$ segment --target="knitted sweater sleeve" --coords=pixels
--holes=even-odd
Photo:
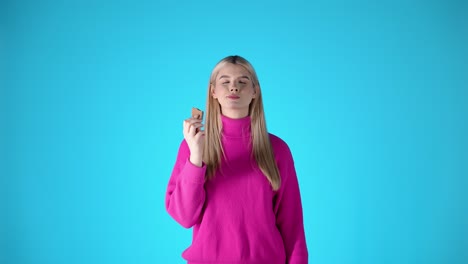
[[[308,263],[308,253],[305,236],[301,198],[297,176],[292,155],[287,144],[278,138],[273,138],[272,141],[275,150],[275,154],[281,177],[281,186],[275,196],[274,207],[276,218],[276,224],[283,238],[286,255],[286,263],[293,264],[304,264]]]
[[[199,222],[206,195],[204,187],[206,166],[204,164],[201,168],[194,165],[189,161],[190,151],[185,140],[184,139],[180,145],[176,161],[167,187],[165,203],[166,209],[171,216],[181,225],[186,228],[190,228]]]

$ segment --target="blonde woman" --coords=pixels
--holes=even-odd
[[[282,139],[267,132],[260,86],[255,70],[247,60],[239,56],[230,56],[221,60],[213,69],[208,86],[208,92],[206,110],[206,129],[201,120],[193,116],[183,121],[183,140],[168,184],[166,196],[166,208],[169,214],[185,228],[193,227],[193,237],[191,246],[184,251],[182,255],[189,264],[206,263],[266,263],[270,264],[299,263],[308,263],[308,253],[304,230],[300,192],[292,155],[288,146]]]

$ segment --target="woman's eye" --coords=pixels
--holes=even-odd
[[[229,82],[223,82],[223,84],[229,84]]]
[[[246,84],[246,82],[241,82],[243,81],[239,82],[241,84]]]

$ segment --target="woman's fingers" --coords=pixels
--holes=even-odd
[[[189,119],[184,120],[183,125],[183,129],[184,135],[189,135],[194,136],[199,128],[203,127],[203,125],[201,122],[201,120],[193,118],[189,118]]]
[[[201,119],[193,118],[189,118],[184,120],[191,123],[198,122],[202,122],[202,120]]]
[[[195,135],[195,139],[198,141],[201,137],[205,136],[205,131],[201,131],[199,132]]]
[[[198,119],[193,118],[189,118],[189,119],[184,120],[184,126],[186,125],[188,125],[186,126],[195,124],[200,123],[200,125],[202,121]]]
[[[196,129],[203,127],[203,124],[199,123],[195,123],[193,124],[189,124],[186,129],[186,131],[189,133],[193,133],[191,132],[196,131]]]

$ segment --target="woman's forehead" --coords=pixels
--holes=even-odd
[[[223,77],[232,77],[236,78],[241,77],[246,77],[250,79],[251,79],[251,75],[249,71],[243,67],[244,66],[228,63],[227,64],[222,66],[219,70],[216,78],[219,79]]]

